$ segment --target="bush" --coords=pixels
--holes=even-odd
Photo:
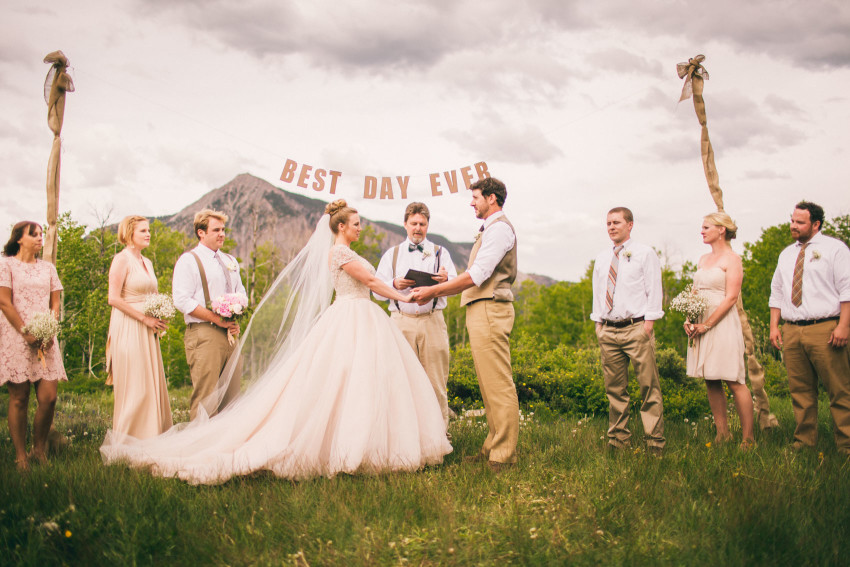
[[[603,380],[598,347],[578,348],[562,344],[551,348],[535,335],[521,332],[513,336],[511,350],[513,375],[520,403],[536,410],[542,406],[554,412],[579,416],[607,414],[608,402]],[[697,417],[709,411],[702,381],[687,377],[685,362],[673,348],[663,348],[656,353],[666,417]],[[465,407],[479,407],[482,402],[469,346],[454,349],[448,382],[449,400],[455,410]],[[636,416],[642,402],[639,387],[631,369],[628,389],[632,402],[632,413]]]

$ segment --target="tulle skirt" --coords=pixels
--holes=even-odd
[[[155,475],[180,478],[194,484],[219,484],[234,476],[267,470],[283,478],[298,479],[347,473],[352,474],[418,470],[421,466],[439,463],[452,449],[448,441],[440,408],[425,372],[404,337],[384,312],[367,298],[339,299],[324,312],[296,352],[268,370],[243,396],[213,418],[200,418],[184,428],[176,427],[153,439],[141,440],[109,433],[100,451],[105,463],[125,462],[131,466],[149,469]]]

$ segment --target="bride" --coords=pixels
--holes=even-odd
[[[402,334],[370,297],[370,290],[402,302],[408,299],[376,278],[372,265],[349,248],[362,231],[358,213],[341,199],[328,205],[307,245],[284,270],[261,301],[230,364],[222,374],[216,392],[204,400],[195,421],[178,425],[156,438],[141,440],[109,431],[100,452],[106,464],[123,463],[150,470],[153,475],[180,478],[194,484],[218,484],[234,476],[266,470],[287,479],[389,471],[409,471],[440,462],[452,449],[447,439],[441,411],[426,374]],[[240,373],[243,393],[231,401]],[[337,299],[331,304],[332,291]]]

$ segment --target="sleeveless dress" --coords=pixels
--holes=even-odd
[[[267,470],[280,477],[291,479],[390,471],[413,471],[429,464],[437,464],[451,451],[441,410],[425,371],[400,331],[370,298],[370,290],[341,269],[346,262],[357,261],[373,273],[372,265],[345,246],[337,245],[331,251],[331,271],[337,296],[335,302],[324,311],[299,347],[273,375],[264,375],[244,396],[207,421],[180,430],[176,427],[157,438],[141,441],[129,439],[100,448],[105,464],[122,461],[164,477],[178,477],[193,484],[219,484],[234,476]]]
[[[112,309],[106,351],[107,383],[114,386],[114,398],[113,429],[116,433],[129,435],[141,439],[153,437],[162,433],[172,427],[172,418],[159,341],[152,329],[114,307]],[[143,256],[144,268],[128,251],[118,253],[129,255],[128,270],[121,292],[121,297],[134,308],[142,312],[145,295],[157,293],[157,282],[151,261]]]
[[[36,382],[43,379],[50,381],[68,381],[56,338],[51,346],[43,350],[45,361],[44,367],[38,357],[38,350],[30,346],[8,321],[4,315],[0,312],[0,385],[9,382],[17,383]],[[52,291],[62,291],[62,287],[55,266],[49,262],[38,259],[33,264],[22,262],[13,256],[0,258],[0,286],[10,288],[12,292],[12,302],[25,325],[34,314],[50,310],[50,296]]]
[[[708,332],[696,338],[687,350],[687,375],[708,380],[723,380],[744,384],[746,374],[744,362],[745,351],[742,328],[736,307],[734,305]],[[726,272],[718,266],[697,270],[693,279],[694,288],[708,298],[708,307],[697,323],[702,323],[708,319],[725,297]]]

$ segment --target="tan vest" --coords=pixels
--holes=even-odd
[[[517,242],[514,228],[505,215],[501,215],[495,222],[504,222],[510,227],[515,237],[514,245],[497,264],[491,276],[479,286],[474,286],[462,292],[460,305],[464,306],[477,300],[486,299],[509,302],[515,300],[510,287],[517,277]],[[468,265],[472,266],[484,239],[485,231],[476,241],[471,251]]]

